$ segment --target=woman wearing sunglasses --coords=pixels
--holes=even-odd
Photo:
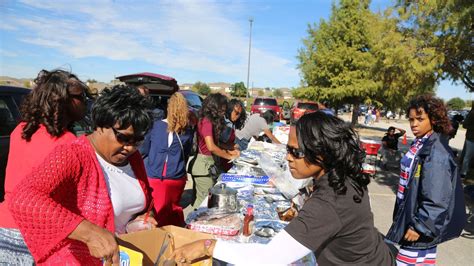
[[[360,149],[357,135],[344,121],[319,111],[314,113],[304,115],[290,131],[287,149],[287,159],[292,176],[297,179],[313,178],[314,190],[296,217],[267,244],[240,244],[215,240],[200,240],[184,246],[173,253],[174,260],[180,265],[205,256],[211,256],[232,264],[273,265],[289,264],[301,258],[309,253],[314,252],[319,265],[394,265],[394,259],[388,247],[384,242],[381,235],[374,226],[367,188],[370,179],[361,173],[361,166],[365,153]]]
[[[12,194],[9,208],[37,264],[62,264],[101,265],[102,261],[119,264],[118,247],[113,233],[125,233],[125,226],[131,219],[143,219],[149,209],[151,198],[147,177],[141,156],[137,150],[152,122],[148,100],[132,87],[117,86],[112,89],[104,89],[92,107],[93,134],[82,136],[70,143],[59,146],[20,184]],[[149,218],[150,222],[157,224],[153,218]]]
[[[5,192],[5,201],[0,204],[0,264],[32,265],[34,261],[28,249],[8,208],[11,194],[15,187],[36,166],[41,163],[48,154],[57,146],[75,140],[75,135],[67,128],[74,122],[83,118],[86,112],[85,97],[87,86],[83,83],[72,73],[61,70],[55,70],[49,71],[41,70],[35,80],[35,86],[24,100],[20,108],[22,116],[21,121],[11,134],[8,164],[6,169]]]

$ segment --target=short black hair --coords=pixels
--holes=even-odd
[[[267,124],[270,124],[274,122],[275,121],[276,113],[276,112],[272,110],[268,110],[266,111],[262,114],[260,115],[266,120]]]
[[[108,88],[104,89],[96,100],[92,108],[92,121],[94,129],[98,127],[106,128],[110,128],[119,123],[119,129],[125,129],[132,125],[135,135],[145,135],[152,125],[153,117],[150,107],[151,106],[149,98],[141,95],[137,89],[124,85],[116,85],[110,89]]]
[[[395,130],[395,127],[391,126],[390,126],[387,131],[388,132],[392,130]]]

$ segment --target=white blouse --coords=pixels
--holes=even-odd
[[[120,234],[126,233],[125,228],[127,223],[138,213],[145,209],[145,196],[142,188],[139,182],[135,176],[130,164],[123,166],[116,166],[109,163],[96,153],[99,162],[104,173],[105,179],[108,189],[109,196],[111,200],[114,212],[115,227],[115,231]]]

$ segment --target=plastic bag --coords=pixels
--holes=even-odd
[[[274,159],[270,155],[266,153],[262,153],[260,163],[261,167],[264,171],[271,179],[274,184],[287,199],[291,199],[299,193],[299,188],[309,181],[303,180],[294,179],[291,174],[287,165],[283,165],[275,163]]]

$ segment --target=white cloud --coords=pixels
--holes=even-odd
[[[1,50],[0,51],[0,58],[3,57],[15,57],[19,55],[15,52],[9,51],[3,49]]]
[[[77,59],[91,57],[105,58],[115,60],[135,60],[147,62],[165,68],[171,68],[197,72],[204,71],[234,77],[240,80],[246,76],[248,48],[248,22],[232,18],[239,17],[236,13],[245,9],[240,2],[186,1],[148,1],[142,2],[96,1],[92,2],[74,1],[45,1],[23,0],[23,4],[36,10],[35,16],[27,17],[19,15],[10,18],[13,22],[9,28],[17,27],[19,39],[27,43],[57,49],[66,55]],[[261,47],[252,47],[251,79],[257,83],[288,78],[294,80],[297,73],[289,60],[267,52]]]

